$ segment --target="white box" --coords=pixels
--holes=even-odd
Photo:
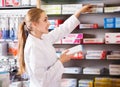
[[[62,14],[72,14],[76,12],[74,11],[80,10],[78,9],[82,8],[82,4],[66,4],[62,5]]]
[[[25,6],[29,6],[30,4],[30,0],[22,0],[21,3],[21,5]],[[34,0],[34,2],[35,2],[35,1]]]
[[[41,8],[45,10],[47,14],[61,14],[61,5],[41,5]]]
[[[84,38],[83,41],[83,43],[88,44],[86,43],[93,44],[91,43],[95,44],[93,43],[100,44],[104,43],[104,38]]]
[[[66,67],[64,73],[71,74],[77,74],[81,73],[82,69],[83,68],[77,67]]]
[[[71,48],[67,49],[70,51],[66,54],[74,54],[82,51],[83,47],[82,49],[82,45],[78,45],[76,46],[75,46]]]
[[[119,12],[120,10],[120,6],[116,6],[112,7],[105,7],[104,10],[105,13],[114,12]]]

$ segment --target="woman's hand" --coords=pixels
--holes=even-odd
[[[83,6],[80,10],[76,11],[74,15],[75,15],[78,19],[81,13],[85,13],[92,12],[92,8],[95,6],[92,5],[87,5]]]
[[[70,51],[68,50],[67,50],[61,55],[59,60],[63,63],[68,62],[70,59],[71,61],[71,58],[75,55],[73,54],[66,54]]]

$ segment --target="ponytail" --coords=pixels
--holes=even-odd
[[[20,75],[24,73],[25,71],[25,67],[24,54],[24,46],[25,48],[26,38],[27,38],[25,32],[26,32],[24,28],[25,24],[25,22],[22,22],[19,27],[18,34],[18,63],[19,65],[18,74],[20,74]]]

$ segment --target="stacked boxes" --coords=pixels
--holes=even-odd
[[[82,68],[80,67],[66,67],[64,73],[71,74],[78,74],[82,73]]]
[[[62,78],[61,87],[77,87],[77,79],[71,78],[64,78],[63,80]]]
[[[94,87],[112,87],[110,78],[108,78],[102,77],[104,78],[100,77],[101,78],[97,77],[95,78]]]
[[[104,3],[91,3],[91,5],[96,6],[92,8],[92,12],[89,13],[103,13]],[[85,5],[85,4],[84,3],[84,5]]]
[[[61,5],[41,5],[41,8],[45,10],[47,14],[52,15],[53,14],[57,14],[55,15],[61,14]]]
[[[96,23],[94,24],[80,24],[79,27],[81,29],[88,29],[86,28],[90,29],[88,28],[92,29],[90,28],[94,29],[97,29],[98,28],[98,24]]]
[[[84,38],[83,41],[84,44],[103,44],[104,42],[104,38]]]
[[[120,87],[120,79],[118,78],[111,78],[112,87]]]
[[[93,87],[93,80],[84,79],[80,79],[82,80],[79,80],[78,87]]]
[[[110,63],[109,68],[110,75],[120,75],[120,65],[116,64],[111,64]]]
[[[86,58],[87,59],[105,59],[106,57],[106,51],[102,50],[92,50],[90,51],[91,50],[87,51]]]
[[[83,37],[83,33],[74,33],[70,34],[66,36],[62,39],[56,42],[55,44],[81,44],[82,42]]]
[[[101,77],[97,77],[95,78],[94,87],[120,87],[120,79],[118,78],[113,78]]]
[[[104,28],[120,28],[120,17],[115,17],[113,18],[104,18]]]
[[[104,11],[105,13],[114,12],[119,12],[120,10],[120,6],[113,6],[115,7],[111,6],[113,7],[104,7]]]
[[[100,75],[101,68],[95,67],[85,67],[83,70],[83,74],[93,74]]]
[[[62,39],[62,44],[78,44],[82,43],[83,35],[83,33],[74,33],[70,34]]]
[[[82,4],[66,4],[62,5],[62,14],[71,14],[75,13],[75,11],[80,9],[81,7],[82,9]]]
[[[107,59],[120,59],[120,51],[108,51]]]
[[[120,17],[116,17],[115,20],[115,28],[120,28]]]
[[[115,28],[115,18],[104,18],[104,28]]]
[[[105,33],[105,43],[108,44],[120,44],[120,33]]]

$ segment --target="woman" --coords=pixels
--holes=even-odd
[[[18,51],[19,65],[20,63],[19,70],[20,74],[22,74],[26,71],[30,77],[30,87],[60,87],[61,79],[62,75],[64,71],[63,63],[64,63],[70,60],[73,55],[74,54],[67,55],[65,54],[69,51],[65,51],[58,59],[57,57],[55,49],[53,46],[53,44],[57,41],[61,39],[66,35],[67,35],[73,31],[80,23],[78,19],[81,13],[90,12],[92,7],[91,5],[87,5],[85,6],[84,6],[69,18],[61,25],[56,29],[55,29],[50,32],[48,32],[48,28],[50,24],[48,20],[48,16],[46,15],[45,11],[41,9],[35,8],[30,9],[25,17],[25,21],[23,22],[19,28],[18,39],[19,44]],[[28,36],[26,35],[26,31],[28,32]]]

